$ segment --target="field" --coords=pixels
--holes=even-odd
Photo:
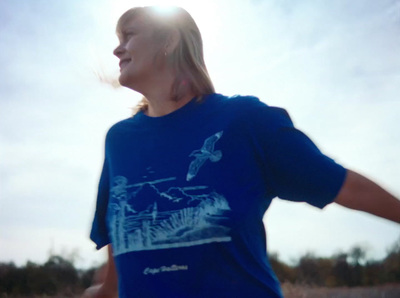
[[[347,288],[343,287],[335,288],[321,288],[305,286],[287,284],[283,284],[282,287],[285,298],[400,298],[400,284],[389,285],[372,287],[361,287]]]

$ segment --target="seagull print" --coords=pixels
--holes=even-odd
[[[203,145],[201,149],[195,150],[188,156],[196,158],[190,163],[189,168],[186,179],[188,181],[192,180],[197,174],[199,170],[208,159],[212,162],[218,162],[222,157],[222,153],[220,150],[214,151],[215,144],[221,137],[224,131],[220,131],[205,140]]]

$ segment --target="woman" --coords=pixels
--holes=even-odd
[[[295,201],[304,201],[321,208],[332,202],[380,216],[400,223],[400,202],[390,194],[364,177],[339,165],[321,153],[308,138],[294,127],[288,115],[284,110],[267,106],[254,97],[227,97],[215,93],[204,63],[201,35],[191,16],[179,7],[166,12],[153,7],[141,7],[129,10],[120,17],[117,27],[120,44],[113,53],[120,59],[120,84],[141,93],[144,97],[138,111],[133,117],[117,123],[109,131],[106,138],[105,158],[91,235],[98,248],[108,245],[109,257],[102,283],[87,290],[85,296],[91,297],[142,297],[282,297],[280,285],[267,260],[265,234],[262,218],[274,197]]]

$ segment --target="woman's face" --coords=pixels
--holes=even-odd
[[[161,63],[157,63],[164,54],[161,42],[156,40],[153,35],[154,30],[150,24],[146,21],[145,17],[140,16],[136,16],[124,24],[120,29],[121,34],[119,35],[120,45],[114,50],[114,54],[120,59],[120,74],[119,81],[122,86],[128,87],[141,93],[146,86],[156,74],[160,72]]]

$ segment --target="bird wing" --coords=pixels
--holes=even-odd
[[[210,152],[210,153],[214,151],[215,143],[221,138],[223,131],[221,131],[213,135],[205,140],[202,149],[201,147],[201,151],[203,151]]]
[[[208,158],[208,156],[200,155],[202,156],[198,156],[190,163],[189,168],[187,175],[187,181],[189,181],[194,178],[197,174],[202,165],[203,165]]]

